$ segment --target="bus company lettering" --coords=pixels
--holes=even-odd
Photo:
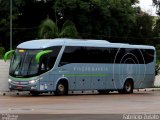
[[[106,67],[91,67],[84,66],[80,67],[74,67],[74,71],[88,72],[95,72],[99,71],[100,72],[104,71],[108,71],[108,68]]]

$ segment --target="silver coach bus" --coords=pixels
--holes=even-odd
[[[135,45],[115,43],[111,43],[106,41],[100,40],[84,40],[59,38],[55,39],[36,40],[24,42],[17,46],[16,50],[12,50],[6,53],[4,57],[5,61],[11,57],[10,67],[9,74],[9,90],[29,91],[33,95],[37,95],[41,93],[52,92],[56,95],[64,95],[68,94],[68,91],[74,91],[97,90],[100,94],[108,93],[111,91],[117,91],[120,93],[133,93],[133,89],[148,88],[153,86],[155,75],[155,49],[153,46],[139,45]]]

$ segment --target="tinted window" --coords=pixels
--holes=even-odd
[[[119,63],[132,64],[147,64],[151,62],[153,62],[154,58],[154,50],[148,49],[139,49],[125,48],[121,48],[118,52],[115,59],[115,63]]]
[[[119,49],[119,50],[115,59],[116,59],[116,62],[114,63],[118,63],[131,64],[144,64],[143,58],[140,50],[138,49],[123,48]]]
[[[147,64],[151,62],[153,62],[154,58],[154,50],[148,49],[144,49],[146,50],[142,50],[143,55],[145,60],[146,65]]]
[[[60,64],[61,65],[72,63],[112,63],[114,59],[116,52],[117,52],[116,49],[113,49],[113,50],[109,48],[95,47],[74,47],[68,46],[66,47],[61,59]]]
[[[63,65],[71,63],[116,63],[133,64],[142,64],[146,63],[146,64],[153,61],[154,57],[154,50],[145,50],[122,48],[120,49],[116,48],[112,48],[96,47],[81,47],[71,46],[67,46],[65,49],[60,62],[60,66]]]

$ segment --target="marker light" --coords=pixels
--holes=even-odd
[[[18,51],[21,53],[25,52],[25,50],[21,49]]]

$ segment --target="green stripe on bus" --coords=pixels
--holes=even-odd
[[[110,76],[107,74],[64,74],[65,77],[91,77],[89,76],[94,77],[101,77]]]

